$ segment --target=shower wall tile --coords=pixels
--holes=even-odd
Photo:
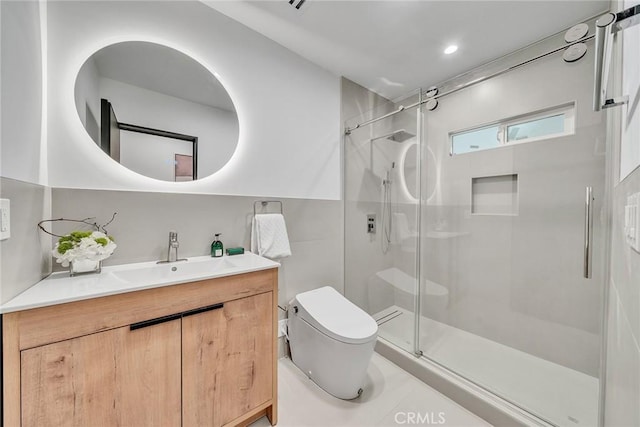
[[[379,111],[389,108],[389,100],[365,88],[350,80],[343,77],[341,80],[341,96],[342,100],[341,107],[341,119],[342,123],[348,122],[348,125],[352,127],[359,122],[368,120],[377,116]]]
[[[368,311],[369,286],[376,272],[389,267],[394,263],[391,251],[385,254],[382,251],[382,181],[390,170],[398,148],[396,143],[386,143],[382,140],[371,142],[371,138],[391,132],[392,128],[390,121],[383,121],[355,130],[351,134],[344,137],[344,210],[345,294],[353,303]],[[342,78],[342,121],[351,126],[391,110],[391,104],[388,100],[347,79]],[[376,214],[378,231],[374,234],[367,233],[367,214]]]
[[[373,202],[369,203],[361,203],[349,201],[345,201],[345,277],[345,295],[353,302],[366,311],[369,311],[369,293],[376,290],[371,288],[371,284],[377,272],[393,266],[393,258],[391,253],[383,254],[382,249],[382,235],[381,220],[382,204]],[[378,220],[378,231],[374,234],[367,233],[366,228],[367,213],[376,213]]]
[[[605,117],[591,111],[592,71],[593,52],[586,60],[572,64],[572,73],[557,57],[550,57],[441,99],[437,110],[425,113],[424,131],[427,148],[424,169],[427,182],[422,186],[433,189],[423,213],[422,269],[427,279],[446,287],[449,291],[447,305],[437,311],[433,306],[424,311],[430,296],[423,296],[423,315],[593,376],[598,376],[605,258],[601,209],[604,198],[605,142]],[[576,134],[454,156],[450,156],[450,133],[569,102],[576,101]],[[518,174],[516,215],[478,215],[471,212],[473,178]],[[592,280],[582,278],[584,192],[587,185],[593,185],[596,198],[594,273]],[[443,232],[452,233],[448,239],[429,238]]]

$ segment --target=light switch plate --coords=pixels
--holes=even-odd
[[[625,225],[624,229],[627,242],[632,248],[638,252],[640,252],[640,193],[636,193],[627,197],[627,203],[625,207]]]
[[[5,240],[10,238],[10,199],[0,199],[0,240]]]

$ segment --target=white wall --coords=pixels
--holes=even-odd
[[[46,175],[43,170],[41,121],[42,73],[40,26],[41,12],[38,2],[12,2],[0,1],[0,90],[2,94],[0,110],[0,197],[11,200],[11,239],[0,241],[0,304],[17,295],[49,273],[51,269],[51,256],[44,256],[44,248],[51,247],[51,240],[36,228],[37,221],[51,216],[50,189],[41,184],[46,184]]]
[[[204,5],[198,2],[130,2],[77,1],[48,3],[49,167],[51,185],[57,187],[134,190],[141,191],[173,191],[214,194],[257,195],[322,199],[340,199],[340,148],[339,127],[340,95],[339,78]],[[125,40],[154,41],[180,50],[196,59],[211,71],[217,72],[237,107],[240,125],[239,145],[233,159],[211,177],[188,183],[167,183],[140,176],[113,162],[105,162],[105,155],[90,139],[77,116],[72,93],[77,72],[88,57],[102,46]]]
[[[223,231],[226,245],[248,245],[249,223],[254,197],[208,196],[212,193],[275,196],[284,200],[293,254],[280,268],[280,298],[283,303],[297,293],[330,284],[342,292],[343,238],[341,201],[308,199],[340,199],[339,86],[338,78],[198,2],[48,2],[39,5],[50,13],[40,16],[37,2],[0,2],[2,26],[2,165],[1,196],[12,198],[13,238],[0,244],[2,252],[0,304],[25,289],[51,271],[50,240],[34,227],[39,220],[59,216],[75,218],[120,212],[112,228],[120,247],[108,264],[156,259],[166,251],[166,233],[173,228],[180,230],[182,255],[206,255],[212,232]],[[90,55],[103,46],[127,39],[155,41],[182,50],[221,75],[238,109],[241,128],[238,155],[216,176],[194,183],[164,183],[140,177],[109,161],[87,134],[75,108],[74,88],[77,71]],[[48,132],[40,132],[42,101],[48,95]],[[20,181],[45,182],[48,178],[53,189]],[[42,94],[42,74],[47,75],[48,91]],[[41,62],[41,49],[48,52],[48,61]],[[41,23],[46,47],[40,48]],[[97,191],[101,188],[115,188],[127,191]],[[95,88],[84,86],[84,91],[95,92]]]
[[[194,136],[198,136],[198,177],[203,178],[215,173],[229,161],[236,149],[238,138],[238,121],[235,113],[178,98],[106,78],[99,78],[99,98],[106,98],[111,102],[117,118],[120,122]],[[147,148],[154,145],[164,147],[168,145],[186,147],[188,152],[175,151],[182,154],[191,154],[191,142],[174,140],[131,132],[121,131],[121,164],[148,177],[173,181],[173,165],[165,163],[166,159],[173,161],[173,152],[166,148],[155,153]]]
[[[2,2],[0,33],[2,56],[0,74],[1,99],[0,172],[2,176],[27,182],[45,184],[46,177],[41,171],[41,164],[47,161],[41,157],[42,77],[40,11],[38,2],[31,1],[23,2]]]

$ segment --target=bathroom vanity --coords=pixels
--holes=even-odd
[[[213,260],[207,257],[163,266],[148,263],[104,268],[100,275],[69,278],[67,273],[55,273],[2,307],[4,387],[3,391],[4,425],[25,427],[47,425],[200,426],[245,425],[266,414],[273,425],[277,422],[277,264],[252,254]]]

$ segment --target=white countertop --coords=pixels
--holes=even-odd
[[[172,263],[158,264],[154,261],[149,262],[103,267],[101,274],[92,274],[70,277],[67,271],[54,273],[29,288],[8,302],[0,306],[0,313],[5,313],[36,308],[141,290],[258,271],[279,267],[281,264],[246,251],[244,254],[217,258],[206,256],[188,258],[188,261]]]

